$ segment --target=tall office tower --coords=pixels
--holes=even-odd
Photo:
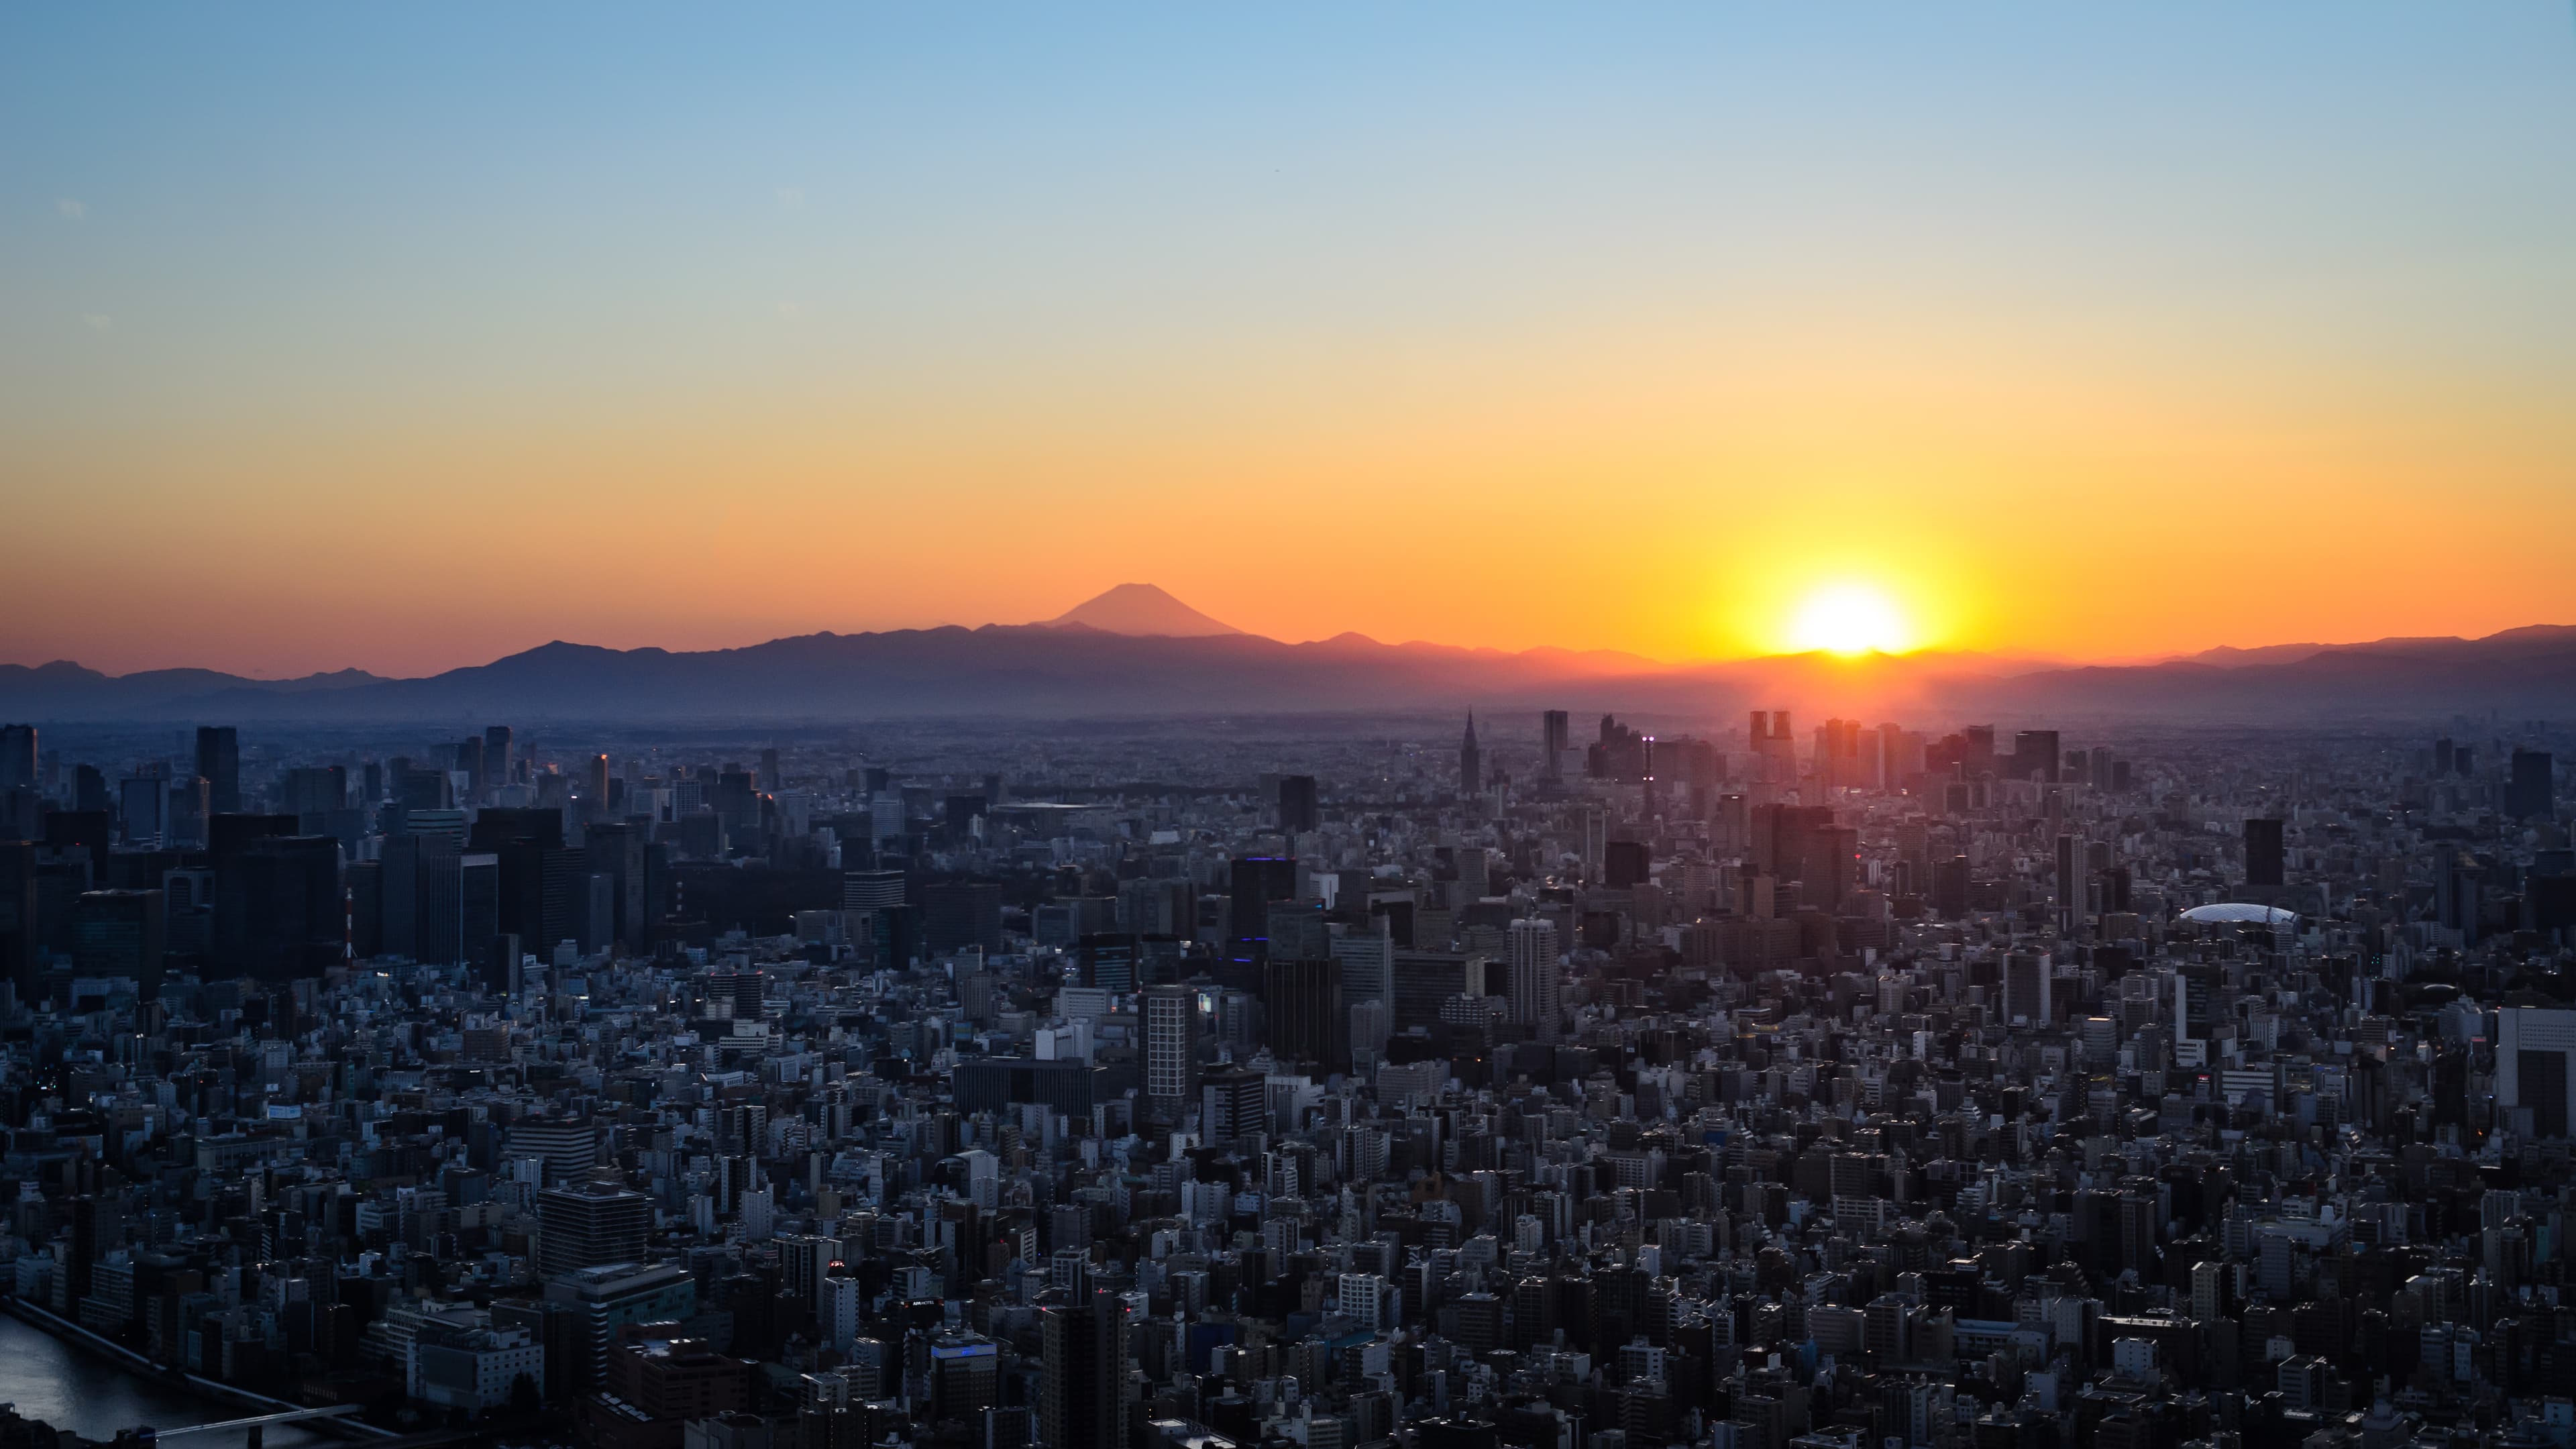
[[[934,955],[949,955],[971,946],[980,948],[988,957],[1000,952],[1002,941],[1001,925],[1002,885],[993,881],[963,881],[932,884],[923,889],[922,920],[926,948]]]
[[[2553,756],[2547,752],[2515,749],[2511,757],[2511,770],[2506,799],[2506,813],[2516,819],[2547,818],[2554,812]]]
[[[1316,831],[1320,826],[1320,807],[1317,781],[1313,775],[1288,775],[1280,778],[1278,805],[1281,831],[1290,835]]]
[[[1906,751],[1907,735],[1896,723],[1882,723],[1875,732],[1877,785],[1880,789],[1891,792],[1901,788],[1907,775],[1921,772],[1919,763],[1914,763],[1910,769]]]
[[[1482,789],[1484,780],[1481,757],[1471,713],[1468,717],[1460,750],[1460,788],[1462,794],[1473,796]]]
[[[1791,712],[1786,710],[1768,711],[1751,711],[1749,730],[1750,747],[1757,761],[1757,778],[1772,783],[1794,782],[1796,778],[1796,754]]]
[[[2243,825],[2247,887],[2255,889],[2279,888],[2285,883],[2284,821],[2277,818],[2247,818]]]
[[[1995,727],[1989,725],[1965,725],[1961,731],[1965,745],[1961,766],[1969,778],[1993,773],[1995,766]]]
[[[1145,1041],[1145,1086],[1149,1107],[1176,1121],[1195,1091],[1196,992],[1186,985],[1158,984],[1145,987],[1140,993]]]
[[[1863,750],[1864,726],[1857,720],[1829,719],[1816,731],[1814,773],[1827,788],[1864,788],[1875,784],[1876,749]]]
[[[170,845],[181,851],[203,851],[206,846],[206,817],[209,813],[211,789],[204,776],[189,776],[181,781],[170,781],[170,810],[161,818],[170,834]]]
[[[282,784],[280,797],[281,813],[296,815],[300,834],[330,834],[330,815],[347,807],[347,776],[345,766],[301,767],[289,770]]]
[[[74,810],[104,812],[110,810],[110,802],[104,774],[94,765],[83,763],[74,768],[73,806]]]
[[[1582,836],[1581,855],[1585,883],[1597,884],[1603,879],[1607,841],[1607,813],[1598,805],[1578,806]]]
[[[39,975],[42,962],[39,904],[37,847],[31,842],[0,840],[0,980],[14,985],[20,1003],[32,1003],[40,992]]]
[[[1627,890],[1647,883],[1650,877],[1650,854],[1646,842],[1628,840],[1605,841],[1601,884],[1609,890]]]
[[[196,732],[196,774],[209,782],[209,800],[211,813],[236,813],[242,809],[239,781],[239,754],[236,728],[228,726],[200,726]]]
[[[1477,844],[1458,847],[1453,853],[1460,886],[1459,894],[1461,906],[1484,899],[1491,894],[1491,858],[1485,845]]]
[[[2073,935],[2084,912],[2084,885],[2085,879],[2079,837],[2062,833],[2056,839],[2055,880],[2055,900],[2058,930],[2062,935]]]
[[[1269,1044],[1274,1053],[1293,1061],[1319,1063],[1326,1073],[1346,1072],[1349,1066],[1347,1009],[1344,1004],[1340,961],[1332,959],[1272,959],[1264,965],[1262,996]]]
[[[120,782],[119,792],[120,840],[129,846],[158,847],[168,842],[170,835],[168,816],[169,798],[167,782],[162,773],[163,767],[157,764],[145,765],[137,774]]]
[[[1045,1449],[1124,1449],[1128,1441],[1126,1404],[1127,1354],[1127,1310],[1122,1300],[1104,1289],[1094,1289],[1040,1309],[1043,1363],[1038,1439]]]
[[[2569,1137],[2571,1121],[2576,1121],[2576,1044],[2576,1010],[2528,1007],[2499,1008],[2495,1082],[2496,1098],[2508,1124],[2542,1138]],[[2522,1127],[2522,1112],[2529,1113],[2527,1128]]]
[[[646,829],[626,821],[596,823],[585,830],[584,865],[589,872],[609,877],[612,906],[610,933],[632,953],[641,955],[651,944],[645,863]]]
[[[1970,863],[1966,855],[1956,855],[1934,863],[1932,870],[1934,908],[1942,919],[1953,921],[1965,918],[1971,902],[1971,878]]]
[[[164,892],[157,890],[115,889],[86,892],[75,900],[72,916],[73,967],[77,975],[135,980],[142,1000],[157,1000],[161,985],[166,927]]]
[[[607,818],[610,808],[610,786],[611,770],[609,757],[603,753],[590,755],[585,762],[583,786],[584,796],[582,815],[585,820],[599,820]]]
[[[213,944],[215,965],[229,973],[276,981],[316,975],[339,962],[346,933],[346,914],[339,873],[340,851],[337,839],[279,834],[251,840],[229,853],[218,851]]]
[[[1365,927],[1356,925],[1330,941],[1331,954],[1342,963],[1342,986],[1345,1000],[1352,1003],[1391,999],[1395,947],[1386,917],[1382,913],[1371,916]]]
[[[2006,1024],[2023,1019],[2033,1026],[2046,1026],[2051,1020],[2051,966],[2046,955],[2036,952],[2013,952],[2008,955],[2005,963],[2003,1017]]]
[[[591,1181],[540,1192],[537,1197],[539,1228],[539,1271],[545,1277],[584,1268],[642,1262],[653,1221],[652,1199],[611,1182]]]
[[[2222,1259],[2205,1259],[2193,1265],[2190,1274],[2190,1301],[2191,1317],[2205,1323],[2214,1321],[2225,1313],[2226,1294],[2225,1277],[2229,1265]]]
[[[764,747],[759,751],[758,764],[758,787],[763,791],[774,794],[784,788],[779,751],[776,747]]]
[[[488,778],[484,756],[484,743],[480,735],[467,735],[453,746],[454,770],[465,778],[465,792],[468,799],[478,802],[487,795],[492,783]]]
[[[492,725],[484,729],[482,762],[488,784],[494,789],[514,782],[513,733],[509,725]]]
[[[1237,1067],[1211,1071],[1202,1079],[1202,1138],[1210,1144],[1225,1143],[1268,1130],[1267,1086],[1264,1074],[1245,1068]]]
[[[2024,730],[2017,734],[2011,772],[2013,778],[2026,780],[2035,778],[2048,783],[2058,782],[2060,760],[2060,734],[2054,730]]]
[[[581,940],[586,906],[587,848],[573,849],[564,844],[563,813],[559,808],[488,807],[477,813],[464,846],[492,858],[495,884],[494,932],[518,935],[528,948],[546,957],[564,940]],[[419,955],[422,961],[449,959],[443,956]]]
[[[1264,949],[1248,943],[1266,942],[1268,906],[1273,902],[1291,900],[1296,898],[1296,862],[1290,857],[1242,857],[1231,862],[1228,936],[1238,951]]]
[[[1545,778],[1550,782],[1560,781],[1563,776],[1563,760],[1570,747],[1570,714],[1564,710],[1548,710],[1543,713],[1542,725],[1543,739],[1543,766]]]
[[[33,724],[12,724],[0,727],[0,789],[20,788],[35,789],[38,783],[38,729]]]
[[[1506,987],[1511,1021],[1529,1029],[1531,1040],[1551,1043],[1557,1040],[1561,1005],[1561,977],[1556,925],[1550,920],[1524,918],[1511,921],[1508,931],[1509,960]]]

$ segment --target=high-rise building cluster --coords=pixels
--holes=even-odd
[[[2549,727],[2459,719],[2441,731],[2309,734],[1797,720],[1770,707],[1719,725],[1485,712],[1476,720],[1051,731],[997,725],[671,732],[458,725],[391,740],[349,730],[0,728],[0,1109],[14,1194],[0,1232],[9,1307],[47,1328],[292,1403],[353,1404],[397,1432],[475,1422],[501,1441],[727,1449],[1650,1449],[2565,1449],[2576,1421],[2576,1303],[2562,1299],[2576,1144],[2576,857]]]

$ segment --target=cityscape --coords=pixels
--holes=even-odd
[[[1011,728],[883,727],[617,739],[499,724],[406,746],[208,725],[107,747],[17,724],[0,731],[0,942],[15,1000],[0,1037],[9,1120],[11,1314],[154,1373],[222,1387],[237,1413],[344,1439],[785,1446],[1715,1445],[1719,1448],[2538,1442],[2576,1389],[2576,1350],[2555,1327],[2576,1031],[2576,864],[2548,726],[2462,721],[2448,736],[1913,727],[1767,711],[1692,735],[1549,711],[1457,719],[1455,732],[1280,724],[1062,738]]]
[[[2576,25],[2566,3],[1413,5],[172,6],[0,7],[0,1068],[0,1449],[2576,1449],[2576,245]]]

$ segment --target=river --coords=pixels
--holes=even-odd
[[[0,1314],[0,1403],[14,1402],[19,1414],[92,1439],[106,1440],[121,1430],[147,1424],[164,1429],[250,1416],[258,1411],[197,1398],[143,1377],[99,1355],[73,1347],[16,1318]],[[328,1444],[332,1442],[297,1424],[271,1426],[263,1438],[268,1449]],[[173,1449],[230,1449],[246,1442],[244,1433],[223,1435],[188,1435],[173,1441]]]

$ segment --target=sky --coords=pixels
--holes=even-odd
[[[1254,632],[1721,658],[1788,648],[1820,593],[1876,598],[1915,645],[2090,658],[2576,622],[2576,27],[2566,0],[2483,4],[1998,4],[778,7],[5,6],[0,30],[0,662],[413,674],[480,662],[551,639],[703,649],[813,631],[1032,621],[1136,579]]]

